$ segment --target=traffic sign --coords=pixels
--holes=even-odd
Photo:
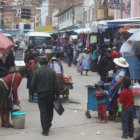
[[[114,9],[120,9],[125,7],[124,3],[120,3],[116,1],[117,2],[108,2],[107,7],[107,8]]]

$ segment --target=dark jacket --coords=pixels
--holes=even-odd
[[[49,93],[58,95],[59,93],[59,86],[57,77],[55,71],[51,68],[50,68],[47,66],[43,66],[39,68],[38,68],[34,74],[32,82],[32,91],[34,91],[38,93]]]
[[[69,44],[68,47],[67,45],[65,49],[67,54],[67,55],[71,56],[73,54],[73,50],[71,46]]]
[[[15,58],[13,54],[14,53],[12,53],[8,55],[5,62],[5,66],[4,64],[5,68],[7,68],[9,71],[10,67],[15,66]]]
[[[9,72],[6,68],[5,68],[3,63],[1,59],[0,60],[0,78],[5,76],[10,73]]]
[[[115,70],[115,63],[113,62],[113,58],[112,57],[104,56],[104,58],[103,56],[99,62],[99,67],[98,65],[99,73],[100,74],[105,74],[109,72],[107,71],[114,70]]]

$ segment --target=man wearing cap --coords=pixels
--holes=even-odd
[[[110,98],[112,99],[111,104],[111,105],[113,108],[113,115],[111,117],[112,120],[115,120],[116,115],[118,111],[118,104],[117,100],[119,96],[119,94],[121,91],[121,82],[123,81],[124,77],[126,77],[128,75],[126,67],[127,69],[129,66],[129,65],[126,60],[122,57],[119,58],[116,58],[113,60],[115,64],[116,64],[118,69],[117,70],[117,71],[114,75],[110,85],[109,92]]]
[[[113,61],[112,54],[112,49],[111,48],[107,48],[106,53],[107,54],[103,57],[101,59],[99,62],[98,66],[98,70],[102,81],[106,82],[106,75],[107,75],[109,71],[114,70],[115,70],[115,65]]]
[[[42,128],[43,129],[42,133],[44,136],[48,136],[50,127],[52,126],[53,112],[53,103],[56,95],[57,98],[59,95],[59,87],[57,77],[55,71],[47,66],[48,63],[46,58],[44,57],[40,57],[40,63],[41,67],[37,69],[33,77],[32,84],[32,90],[37,93],[38,93],[38,103],[40,111],[41,122]]]

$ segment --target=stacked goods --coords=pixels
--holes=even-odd
[[[64,76],[64,83],[71,83],[72,81],[72,76]]]
[[[140,96],[140,87],[133,87],[132,91],[133,89],[133,96]]]

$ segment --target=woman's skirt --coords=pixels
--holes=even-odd
[[[2,81],[0,81],[0,107],[2,107],[6,109],[11,110],[12,108],[12,100],[13,99],[9,98],[10,91],[8,90],[7,89]]]
[[[58,83],[59,81],[59,86],[60,90],[63,90],[64,88],[64,81],[63,74],[59,73],[57,73]]]

